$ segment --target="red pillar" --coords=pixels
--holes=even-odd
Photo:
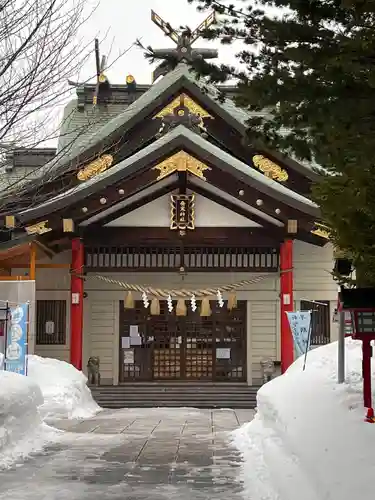
[[[281,273],[280,278],[280,293],[281,315],[281,372],[284,373],[294,360],[294,343],[286,312],[290,312],[294,310],[293,287],[293,240],[285,240],[280,247],[280,269]]]
[[[363,358],[362,363],[363,385],[363,390],[364,408],[372,408],[372,400],[371,377],[371,364],[372,352],[371,341],[365,338],[362,342],[362,350]]]
[[[70,349],[70,363],[79,370],[82,370],[82,344],[83,322],[83,279],[79,277],[83,274],[84,269],[84,246],[82,240],[76,237],[72,242],[71,277],[71,293],[70,326],[70,334],[71,338]]]

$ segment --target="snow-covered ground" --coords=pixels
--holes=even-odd
[[[242,473],[246,488],[246,497],[253,500],[350,500],[357,498],[367,498],[373,495],[375,471],[374,446],[375,442],[375,426],[364,422],[365,411],[363,407],[361,365],[361,342],[346,339],[346,385],[337,385],[337,342],[311,351],[308,355],[306,371],[302,371],[303,357],[298,359],[284,375],[263,386],[258,393],[258,410],[254,420],[233,433],[234,442],[243,454],[244,462]],[[375,372],[373,364],[372,369],[373,381]]]
[[[100,409],[92,398],[91,393],[86,384],[86,377],[71,365],[62,361],[32,355],[28,356],[28,377],[0,370],[0,469],[8,466],[16,460],[27,456],[31,453],[42,448],[45,443],[55,438],[57,431],[49,426],[43,421],[48,418],[88,418],[95,415]]]
[[[4,468],[11,464],[16,460],[28,456],[30,453],[39,449],[49,440],[56,431],[54,431],[44,423],[38,410],[38,406],[43,403],[43,397],[40,389],[36,384],[26,377],[17,374],[0,371],[0,469]]]

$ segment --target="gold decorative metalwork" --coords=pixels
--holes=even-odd
[[[183,93],[177,97],[157,114],[153,118],[162,118],[165,116],[173,114],[175,109],[180,106],[184,106],[188,109],[191,114],[199,116],[202,118],[209,118],[213,119],[213,116],[208,113],[208,112],[189,96]]]
[[[288,220],[287,223],[287,232],[290,234],[296,234],[298,231],[298,221],[296,220]]]
[[[46,233],[52,231],[52,228],[47,228],[48,220],[45,220],[33,225],[26,227],[26,231],[28,235],[35,235],[33,234],[41,235]]]
[[[254,155],[252,159],[255,166],[257,168],[266,176],[275,180],[282,182],[288,180],[288,173],[278,165],[269,159],[262,155]]]
[[[187,153],[182,150],[177,153],[173,155],[154,167],[153,166],[153,170],[158,170],[161,172],[157,178],[158,181],[164,178],[177,171],[186,171],[206,181],[206,179],[203,173],[206,170],[210,170],[212,169],[199,160],[191,156]]]
[[[77,174],[77,179],[81,181],[85,181],[105,171],[112,165],[113,161],[113,156],[108,154],[99,157],[80,170]]]
[[[180,38],[178,33],[171,27],[169,23],[165,22],[155,11],[151,10],[151,20],[168,36],[177,44],[179,43]]]
[[[15,228],[16,223],[15,216],[11,215],[7,215],[6,217],[5,215],[5,227],[11,229]]]
[[[71,219],[63,219],[63,232],[74,232],[75,228],[74,221]]]
[[[329,229],[328,227],[320,223],[315,222],[314,226],[316,227],[312,230],[311,229],[311,233],[315,235],[323,238],[328,239],[330,238],[330,234]]]
[[[193,231],[195,228],[195,194],[189,194],[187,195],[183,194],[170,195],[170,229],[184,231],[188,229]]]

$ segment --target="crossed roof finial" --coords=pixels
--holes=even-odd
[[[154,50],[154,54],[159,58],[164,60],[156,69],[153,74],[153,82],[160,76],[165,75],[171,68],[170,59],[173,55],[179,63],[184,60],[189,61],[196,59],[207,59],[216,58],[218,54],[217,50],[207,49],[192,49],[192,44],[201,37],[203,31],[209,28],[216,21],[214,11],[193,31],[187,28],[180,32],[176,31],[171,25],[163,20],[155,11],[151,10],[151,20],[170,38],[176,43],[176,49],[164,49]]]

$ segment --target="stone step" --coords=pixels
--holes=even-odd
[[[122,384],[117,386],[107,386],[91,387],[93,397],[101,407],[113,409],[118,408],[134,408],[141,407],[145,408],[160,407],[184,407],[207,408],[237,408],[252,409],[256,407],[256,394],[259,386],[249,386],[244,383],[217,383],[165,382],[137,383]]]
[[[110,409],[133,408],[158,408],[156,407],[179,408],[184,407],[188,408],[211,409],[215,408],[245,409],[255,409],[256,403],[251,401],[245,402],[240,402],[236,403],[223,401],[219,403],[213,402],[192,401],[183,403],[180,401],[175,401],[160,401],[156,402],[148,401],[141,402],[133,401],[122,402],[112,401],[107,403],[99,404],[103,408]]]
[[[245,393],[256,393],[259,387],[232,387],[228,386],[222,387],[208,387],[172,386],[154,386],[150,387],[144,386],[121,386],[90,386],[90,389],[94,392],[112,392],[131,393],[136,392],[140,393],[147,392],[160,392],[181,393],[179,392],[188,393]]]

